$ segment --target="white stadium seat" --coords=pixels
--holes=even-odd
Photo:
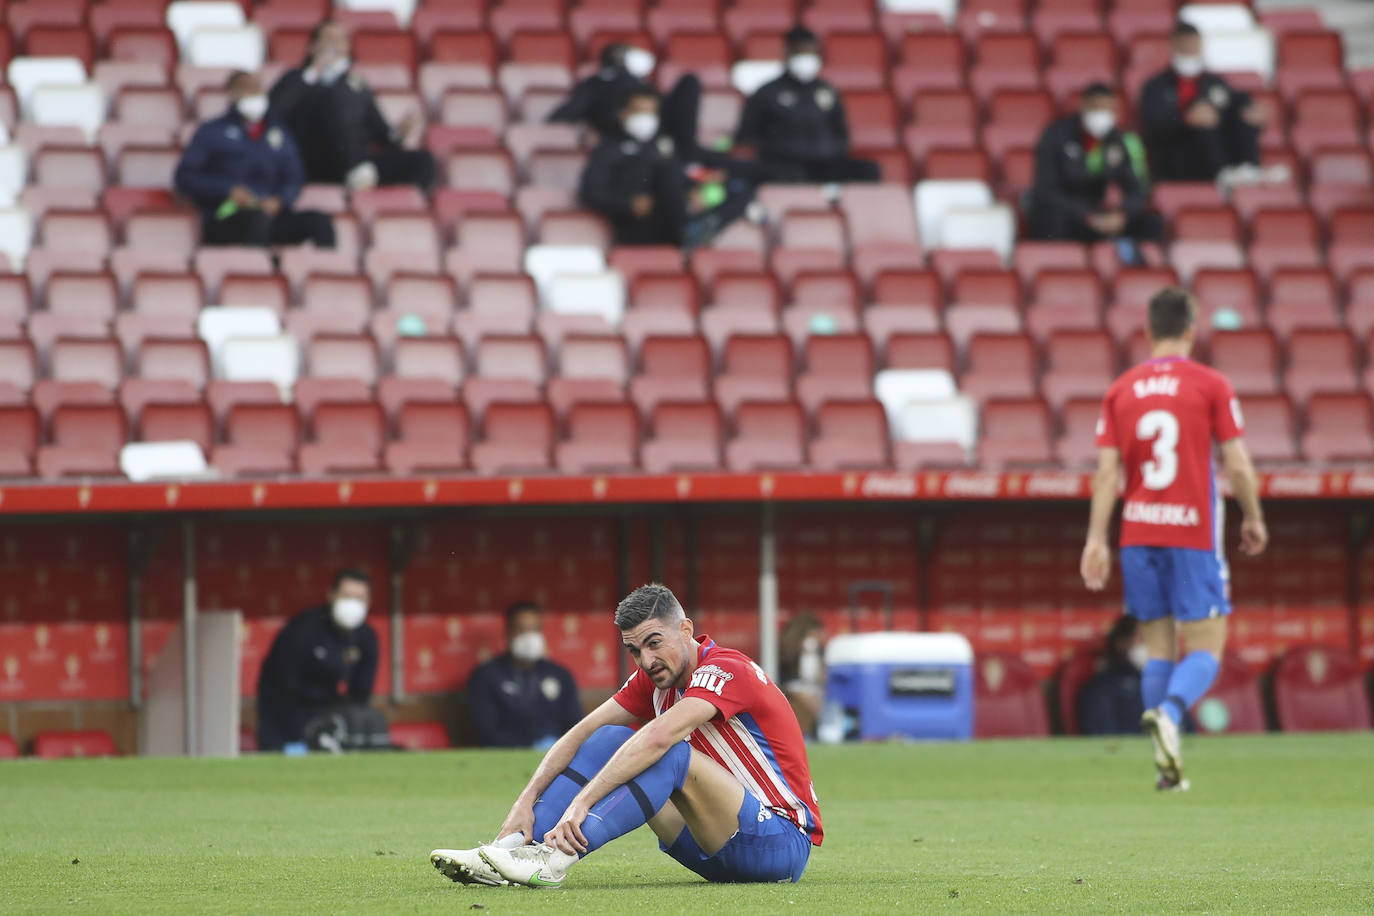
[[[599,247],[587,245],[533,245],[526,249],[523,264],[525,272],[533,278],[542,297],[546,297],[551,282],[557,276],[569,274],[600,274],[606,270],[604,253]]]
[[[952,24],[956,17],[959,6],[959,0],[881,0],[881,9],[885,12],[901,14],[933,14],[941,16],[946,24]]]
[[[233,28],[245,25],[244,9],[239,3],[226,0],[177,0],[166,7],[165,22],[168,28],[174,35],[183,55],[187,54],[192,36],[200,28]]]
[[[199,445],[191,441],[167,441],[129,443],[122,447],[119,458],[120,468],[123,474],[134,482],[164,479],[182,479],[211,476],[211,472]]]
[[[906,404],[913,401],[941,400],[956,397],[958,392],[954,379],[948,371],[941,369],[884,369],[876,374],[874,381],[875,396],[884,406],[891,424],[895,424]]]
[[[1244,31],[1253,29],[1258,25],[1248,4],[1234,3],[1201,3],[1199,4],[1186,4],[1180,8],[1178,18],[1196,27],[1204,36],[1204,41],[1214,33]]]
[[[263,67],[265,56],[265,42],[260,28],[254,24],[235,27],[204,27],[196,29],[190,37],[185,59],[194,67],[225,67],[253,72]]]
[[[197,334],[206,344],[211,356],[216,375],[221,374],[222,363],[221,356],[225,341],[231,338],[273,338],[279,336],[282,330],[279,317],[273,309],[265,306],[233,306],[229,307],[212,307],[202,309],[197,318]]]
[[[744,60],[734,64],[731,70],[731,83],[734,88],[747,98],[764,85],[782,75],[784,66],[781,60]]]
[[[966,208],[956,207],[946,210],[940,221],[937,247],[947,249],[991,249],[997,251],[1004,263],[1010,260],[1015,241],[1016,221],[1015,212],[1006,204],[996,204],[989,207]]]
[[[87,143],[93,143],[100,128],[105,122],[107,110],[107,101],[102,87],[94,82],[81,85],[38,85],[33,91],[30,104],[32,121],[39,126],[76,126],[84,133]]]
[[[897,422],[892,424],[896,440],[911,442],[954,442],[970,453],[976,447],[978,439],[978,418],[976,403],[965,395],[954,398],[907,402],[901,409]]]
[[[73,57],[16,57],[9,62],[7,69],[7,81],[15,93],[24,117],[30,117],[31,96],[38,86],[63,86],[82,85],[87,82],[87,73],[84,65],[80,59]]]
[[[597,274],[566,274],[555,276],[549,284],[546,305],[550,312],[563,315],[593,314],[602,316],[611,326],[619,326],[625,310],[625,287],[623,278],[618,272],[608,271]]]
[[[408,27],[417,5],[417,0],[336,0],[336,5],[341,8],[352,10],[367,11],[389,11],[393,13],[402,29]]]
[[[937,248],[939,243],[941,223],[945,212],[953,208],[987,207],[993,204],[993,195],[987,184],[976,180],[927,180],[917,183],[914,193],[917,222],[922,244],[928,249]]]
[[[0,252],[9,258],[13,270],[20,270],[31,247],[33,234],[32,218],[26,210],[18,208],[0,210]]]
[[[28,157],[26,151],[16,144],[0,147],[0,207],[12,206],[26,186],[28,170]]]
[[[1266,29],[1251,29],[1244,31],[1232,31],[1209,33],[1203,38],[1202,47],[1204,60],[1208,71],[1225,73],[1240,72],[1258,72],[1268,84],[1272,79],[1275,67],[1275,44],[1272,34]]]
[[[280,335],[276,337],[258,337],[230,338],[224,341],[221,354],[222,378],[231,381],[268,381],[277,384],[284,400],[289,400],[299,374],[300,346],[292,335]]]

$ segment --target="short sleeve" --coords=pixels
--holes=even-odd
[[[683,693],[683,697],[695,697],[705,700],[715,707],[724,718],[729,718],[752,706],[760,689],[768,684],[766,676],[757,665],[743,657],[723,656],[708,659],[694,671],[689,687]]]
[[[1223,443],[1241,436],[1244,430],[1243,418],[1238,400],[1230,383],[1223,377],[1218,376],[1213,389],[1213,398],[1211,406],[1211,417],[1213,436],[1216,442]]]
[[[1113,392],[1109,390],[1103,401],[1096,427],[1096,434],[1095,445],[1100,448],[1120,448],[1113,409],[1112,396]]]
[[[650,678],[640,669],[636,669],[614,696],[614,700],[633,716],[645,721],[652,720],[655,716],[653,701],[654,686]]]

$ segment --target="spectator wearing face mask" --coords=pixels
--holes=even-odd
[[[821,621],[810,613],[800,613],[791,618],[779,635],[779,673],[778,682],[792,707],[805,736],[815,736],[825,690],[825,670],[823,656],[826,633]]]
[[[208,245],[288,245],[310,242],[319,247],[334,247],[335,239],[332,218],[324,212],[292,210],[292,205],[302,189],[304,178],[298,152],[289,132],[273,116],[257,75],[236,71],[226,84],[231,106],[223,116],[204,123],[196,130],[173,176],[177,189],[195,203],[202,215],[202,241]]]
[[[604,215],[610,222],[617,245],[675,245],[689,248],[706,243],[726,225],[746,212],[753,198],[753,184],[724,171],[687,163],[677,155],[673,141],[661,135],[657,95],[636,90],[627,98],[620,112],[620,126],[615,133],[605,136],[589,157],[580,181],[579,197],[585,206]]]
[[[849,157],[849,131],[843,103],[837,89],[819,77],[823,64],[818,38],[809,30],[797,26],[785,36],[785,73],[757,90],[745,103],[735,135],[736,146],[753,148],[759,160],[777,170],[778,180],[826,183],[880,180],[880,171],[876,163]]]
[[[1133,243],[1162,238],[1162,224],[1158,214],[1147,209],[1148,193],[1139,173],[1139,149],[1117,126],[1115,93],[1105,83],[1094,83],[1083,90],[1079,112],[1052,123],[1044,132],[1036,147],[1034,184],[1029,199],[1031,235],[1038,239],[1089,242],[1116,240],[1126,262],[1138,263],[1140,259]],[[1109,204],[1107,191],[1113,186],[1119,194],[1119,202]]]
[[[1136,618],[1123,614],[1112,626],[1099,657],[1096,673],[1082,688],[1077,699],[1080,730],[1087,735],[1139,734],[1141,730],[1140,720],[1144,710],[1141,688],[1141,672],[1148,657]]]
[[[351,190],[364,190],[380,185],[413,184],[427,192],[435,182],[435,160],[429,151],[405,149],[402,145],[419,124],[415,114],[406,115],[394,128],[386,122],[369,88],[351,70],[349,37],[341,24],[327,19],[312,30],[308,56],[302,66],[285,72],[271,90],[271,106],[291,130],[301,151],[307,182],[347,185]]]
[[[285,746],[304,742],[307,722],[319,714],[346,704],[366,705],[371,699],[379,658],[377,632],[366,620],[371,592],[367,573],[357,569],[343,569],[336,574],[326,603],[308,609],[289,620],[276,636],[262,666],[258,682],[258,744],[260,750],[282,750]]]
[[[547,659],[541,608],[532,602],[520,600],[505,610],[507,652],[488,660],[473,671],[467,687],[467,707],[481,745],[487,747],[548,747],[582,718],[582,708],[573,676],[567,669]]]
[[[601,54],[600,69],[574,86],[568,98],[548,116],[551,123],[588,124],[602,137],[619,136],[621,125],[620,113],[626,99],[632,93],[657,95],[657,90],[647,81],[657,64],[652,52],[624,43],[606,45]],[[660,134],[672,139],[679,154],[689,154],[696,149],[698,118],[702,88],[699,79],[691,73],[682,75],[667,95],[661,98],[659,104],[661,115]]]
[[[1181,21],[1173,30],[1171,41],[1172,60],[1169,68],[1151,78],[1143,87],[1139,106],[1144,138],[1154,176],[1161,181],[1222,181],[1228,183],[1251,183],[1262,180],[1284,181],[1288,178],[1286,169],[1264,171],[1259,168],[1259,135],[1271,116],[1267,106],[1243,92],[1234,91],[1220,75],[1205,70],[1201,36],[1193,25]]]

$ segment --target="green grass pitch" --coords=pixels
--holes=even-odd
[[[709,886],[660,853],[646,828],[622,839],[578,865],[561,891],[463,887],[443,879],[426,861],[430,847],[471,845],[491,834],[537,758],[532,753],[484,752],[192,761],[139,759],[0,763],[0,913],[448,913],[473,910],[494,914],[555,913],[729,914],[780,913],[1300,911],[1363,912],[1374,910],[1374,735],[1279,736],[1191,739],[1186,748],[1192,793],[1157,795],[1145,739],[878,745],[813,748],[812,764],[828,835],[799,885]]]

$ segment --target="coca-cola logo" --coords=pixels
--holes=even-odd
[[[950,496],[996,497],[1000,491],[1000,481],[998,475],[989,473],[951,473],[945,480],[943,490],[944,494]]]
[[[861,494],[868,497],[893,498],[914,498],[918,492],[918,485],[915,475],[899,474],[871,474],[865,476],[860,489]]]
[[[1322,493],[1322,475],[1313,473],[1287,473],[1271,475],[1269,482],[1269,493],[1274,495],[1316,496]]]
[[[1082,476],[1075,474],[1036,473],[1031,475],[1026,482],[1025,491],[1028,496],[1078,496],[1082,491]]]

